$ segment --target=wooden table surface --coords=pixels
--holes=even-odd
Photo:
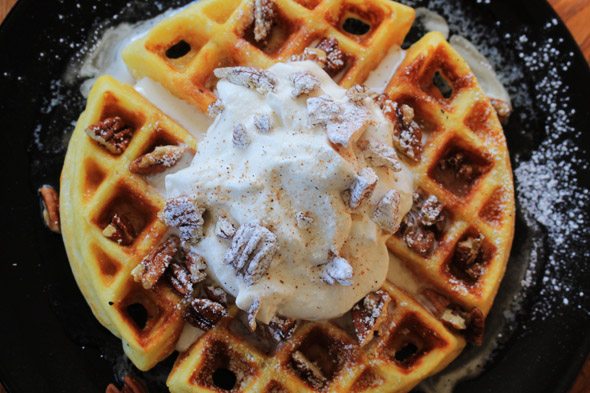
[[[560,16],[563,19],[581,48],[587,61],[590,65],[590,0],[548,0],[552,5]],[[581,372],[569,393],[590,393],[590,356],[589,356]],[[11,8],[16,2],[16,0],[0,0],[0,24]],[[0,393],[5,393],[1,385],[0,386]]]

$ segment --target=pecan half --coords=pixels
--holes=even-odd
[[[321,280],[326,283],[332,285],[337,282],[342,285],[347,286],[352,285],[352,281],[348,280],[353,276],[353,269],[349,262],[345,259],[336,255],[334,255],[327,263],[323,265],[323,268],[321,276]]]
[[[394,120],[394,127],[393,140],[396,147],[400,152],[409,158],[414,161],[419,161],[423,150],[422,143],[422,132],[419,126],[414,120],[414,110],[409,106],[404,104],[400,106],[396,103],[390,104],[386,101],[384,105],[384,113],[390,113]]]
[[[373,215],[373,219],[383,231],[390,233],[395,233],[399,228],[399,206],[401,198],[400,194],[395,190],[389,190],[378,203]]]
[[[399,172],[403,169],[395,151],[392,147],[386,145],[372,140],[358,142],[360,148],[361,146],[363,156],[372,166],[379,167],[383,166],[390,169],[395,172]]]
[[[225,106],[222,100],[221,99],[217,99],[217,100],[213,102],[208,106],[207,111],[210,116],[215,117],[220,114],[225,110]]]
[[[232,142],[234,146],[239,149],[246,149],[251,142],[251,140],[245,127],[242,123],[236,123],[234,126],[232,136]]]
[[[122,154],[128,146],[135,131],[123,121],[118,115],[114,117],[110,117],[89,126],[85,130],[85,131],[89,137],[103,146],[111,153],[117,155]]]
[[[338,40],[334,38],[323,38],[318,44],[315,48],[322,50],[326,55],[326,60],[325,64],[323,68],[327,73],[333,76],[344,68],[345,64],[345,56],[341,49],[340,49]]]
[[[274,6],[274,2],[271,0],[254,0],[254,39],[258,42],[265,41],[270,33],[275,15]]]
[[[272,73],[263,69],[251,67],[227,67],[223,68],[218,68],[214,70],[215,77],[228,80],[231,83],[253,89],[262,94],[265,94],[271,91],[274,91],[277,81],[276,76]]]
[[[248,327],[251,332],[255,332],[257,325],[256,321],[256,317],[259,311],[261,306],[260,300],[257,296],[254,301],[250,307],[248,311]]]
[[[179,197],[167,200],[164,208],[160,216],[165,225],[177,227],[180,232],[180,239],[184,242],[192,242],[200,240],[203,235],[203,227],[204,221],[202,216],[205,211],[197,202],[193,197]]]
[[[246,284],[250,285],[258,281],[269,268],[273,258],[278,249],[277,238],[272,232],[260,224],[259,220],[254,220],[239,227],[232,241],[231,245],[226,252],[224,258],[223,263],[233,266],[238,276],[241,276]]]
[[[130,375],[126,375],[124,378],[124,384],[120,391],[114,384],[109,384],[106,389],[106,393],[148,393],[148,390],[145,384],[137,377]]]
[[[379,330],[389,314],[388,308],[391,298],[388,293],[382,290],[370,293],[354,306],[351,311],[353,325],[360,346],[363,346],[370,342],[374,335]]]
[[[291,97],[296,98],[304,94],[308,94],[319,87],[321,83],[319,79],[314,75],[308,72],[297,72],[289,75],[289,80],[293,88],[291,92]]]
[[[59,211],[59,197],[55,189],[49,185],[45,185],[39,188],[39,193],[41,197],[42,210],[42,214],[44,221],[45,225],[53,232],[57,233],[61,233],[61,229]]]
[[[366,167],[361,170],[349,189],[344,191],[343,195],[343,199],[351,209],[355,209],[361,205],[366,200],[371,197],[377,185],[378,178],[373,169]]]
[[[485,318],[482,312],[477,308],[473,308],[469,313],[467,320],[466,337],[468,341],[477,346],[481,346],[483,344],[483,340],[485,331]]]
[[[304,354],[299,351],[296,351],[291,354],[291,362],[292,366],[304,380],[310,384],[313,388],[318,390],[323,389],[327,382],[327,378],[323,374],[321,370],[312,362],[307,359]]]
[[[270,132],[272,130],[273,126],[272,121],[269,115],[267,114],[262,114],[260,115],[255,115],[253,119],[253,121],[254,125],[259,132],[266,134]]]
[[[499,119],[501,123],[505,125],[508,121],[508,119],[511,114],[513,110],[509,103],[499,99],[490,98],[490,102],[492,106],[496,112]]]
[[[171,263],[167,271],[167,277],[169,282],[176,291],[182,295],[187,296],[191,295],[194,289],[194,285],[202,281],[206,278],[206,273],[207,263],[203,257],[192,252],[186,252],[182,250],[178,250],[179,257]]]
[[[164,273],[177,253],[180,245],[180,239],[175,235],[171,235],[156,248],[149,253],[131,272],[136,282],[141,282],[143,287],[146,289],[151,289],[157,282]]]
[[[283,340],[287,340],[291,337],[294,332],[296,328],[296,319],[285,318],[275,315],[270,321],[268,325],[269,330],[273,338],[278,342]]]
[[[126,216],[122,214],[115,213],[112,218],[110,223],[104,228],[102,234],[107,238],[111,240],[116,242],[121,245],[130,245],[134,240],[137,235],[130,220]]]
[[[308,48],[310,47],[304,49],[304,51],[302,54],[296,55],[291,56],[290,61],[313,61],[319,65],[320,67],[324,68],[327,60],[326,52],[320,49],[316,48]]]
[[[209,330],[215,326],[220,320],[228,315],[226,308],[221,304],[208,299],[196,298],[191,301],[188,307],[183,310],[183,317],[188,323],[205,331]]]
[[[145,175],[160,173],[176,165],[183,154],[185,149],[178,146],[168,145],[170,146],[157,146],[152,152],[144,154],[129,164],[129,170],[133,173]]]

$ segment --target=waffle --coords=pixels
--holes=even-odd
[[[407,392],[428,376],[440,371],[460,353],[468,340],[477,342],[482,339],[483,320],[490,308],[506,266],[514,229],[514,198],[509,158],[500,121],[467,65],[439,33],[430,33],[412,46],[379,100],[397,127],[409,126],[422,134],[410,148],[400,133],[400,156],[416,176],[415,208],[407,215],[399,231],[388,241],[395,271],[380,292],[388,299],[386,316],[374,337],[361,345],[349,313],[335,321],[298,323],[292,335],[278,343],[269,338],[268,328],[261,324],[251,333],[245,313],[232,304],[222,319],[179,355],[166,382],[173,393],[218,391],[277,392],[349,391],[356,392]],[[72,137],[62,173],[60,207],[64,241],[76,280],[98,320],[123,341],[124,351],[137,367],[146,371],[173,352],[184,327],[182,297],[163,279],[149,290],[133,280],[132,270],[168,237],[168,228],[156,218],[166,201],[150,175],[130,171],[130,164],[159,146],[182,146],[188,156],[198,148],[195,138],[131,88],[105,75],[95,83]],[[159,23],[146,36],[124,49],[124,59],[135,78],[149,77],[204,112],[215,100],[213,70],[219,67],[245,65],[265,68],[298,55],[324,38],[335,38],[344,54],[345,66],[332,76],[345,89],[364,81],[392,46],[401,44],[413,21],[413,9],[388,1],[275,0],[278,20],[264,46],[252,39],[252,1],[201,0]],[[350,15],[369,23],[370,31],[360,36],[348,33],[342,26]],[[120,141],[105,134],[98,140],[88,137],[87,131],[101,122],[104,129],[117,128]],[[420,214],[435,209],[430,222]],[[113,225],[119,230],[117,238],[107,231]]]

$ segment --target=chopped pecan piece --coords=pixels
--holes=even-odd
[[[236,230],[233,224],[226,218],[222,216],[217,220],[215,228],[215,234],[219,237],[225,239],[231,239],[235,234]]]
[[[323,267],[321,278],[322,281],[328,284],[333,285],[337,282],[342,285],[347,286],[352,285],[352,281],[348,279],[353,277],[353,269],[347,260],[341,257],[334,255]]]
[[[467,329],[466,322],[464,318],[455,310],[447,308],[441,314],[439,318],[444,324],[458,331]]]
[[[86,128],[85,131],[89,137],[97,142],[113,154],[118,155],[123,153],[129,144],[134,132],[132,128],[125,123],[120,117],[117,116],[113,117],[107,118]]]
[[[508,119],[512,112],[512,108],[510,104],[500,99],[490,98],[490,102],[492,106],[496,112],[499,119],[501,123],[505,125],[508,121]]]
[[[204,221],[202,216],[206,209],[200,207],[195,199],[191,197],[179,197],[177,198],[168,199],[161,215],[163,222],[167,225],[177,227],[180,232],[180,239],[184,242],[189,243],[202,238],[203,234],[203,225]]]
[[[400,172],[403,169],[395,151],[392,147],[386,145],[372,140],[367,141],[361,141],[360,146],[363,150],[363,155],[368,162],[373,166],[377,167],[384,166],[396,172]]]
[[[192,294],[194,285],[202,281],[206,278],[206,271],[207,265],[205,260],[203,257],[192,252],[185,252],[180,249],[179,253],[181,257],[171,263],[167,271],[168,281],[177,292],[185,296]]]
[[[357,177],[352,184],[350,188],[343,193],[343,198],[347,204],[351,209],[355,209],[363,203],[367,199],[371,197],[376,187],[378,180],[376,173],[371,168],[367,167],[362,169]]]
[[[265,41],[270,33],[272,26],[275,14],[274,7],[274,2],[271,0],[254,0],[254,39],[258,42]]]
[[[301,211],[296,213],[296,222],[298,227],[305,230],[310,228],[314,221],[309,212],[301,212]]]
[[[151,289],[157,282],[164,273],[177,253],[180,245],[180,239],[175,235],[171,235],[156,248],[149,253],[131,272],[136,282],[141,282],[143,287],[146,289]]]
[[[168,146],[158,146],[151,152],[141,156],[129,164],[129,170],[133,173],[145,175],[160,173],[177,164],[184,152],[184,148],[178,146],[170,145]]]
[[[253,89],[262,94],[265,94],[271,91],[274,91],[277,81],[275,75],[270,72],[263,69],[251,67],[227,67],[223,68],[218,68],[213,71],[216,77],[228,80],[231,83]]]
[[[250,307],[248,311],[248,327],[251,332],[255,332],[257,325],[256,321],[256,317],[259,311],[261,306],[260,300],[257,296],[254,301]]]
[[[370,92],[369,88],[363,85],[356,84],[349,89],[347,90],[346,95],[352,102],[358,103],[362,102],[365,98],[369,97]]]
[[[435,195],[430,195],[423,203],[420,212],[420,221],[423,225],[427,226],[431,226],[435,224],[443,218],[442,213],[443,209],[443,205],[439,203],[439,202]]]
[[[306,95],[320,86],[320,80],[314,75],[308,72],[297,72],[289,75],[289,80],[294,89],[291,92],[291,97],[296,98],[304,94]]]
[[[419,161],[422,153],[422,133],[420,127],[414,120],[414,110],[409,106],[404,104],[400,106],[395,103],[394,102],[392,107],[387,104],[384,107],[384,113],[389,113],[393,108],[393,112],[391,115],[395,118],[394,125],[394,131],[393,138],[395,146],[407,157],[414,161]]]
[[[259,220],[254,220],[239,227],[232,241],[231,245],[226,252],[224,258],[223,263],[233,266],[238,276],[241,276],[246,284],[250,285],[258,281],[269,268],[273,258],[278,249],[277,238],[272,232],[260,224]]]
[[[465,156],[462,152],[458,152],[440,161],[439,164],[440,169],[444,171],[449,170],[453,170],[455,178],[467,182],[471,181],[480,174],[478,168],[471,164],[467,162]]]
[[[367,344],[373,337],[375,332],[379,330],[386,319],[388,315],[388,305],[391,299],[388,293],[382,290],[370,293],[352,308],[351,312],[354,329],[358,340],[361,347]]]
[[[240,149],[244,149],[252,142],[245,127],[242,123],[238,123],[234,125],[232,137],[232,142],[235,147]]]
[[[41,196],[42,210],[42,214],[44,221],[45,225],[53,232],[57,233],[61,233],[60,219],[59,212],[59,197],[57,193],[54,188],[48,185],[44,185],[38,190]]]
[[[413,250],[419,254],[423,256],[427,256],[431,251],[435,241],[435,236],[433,232],[422,227],[418,226],[408,226],[404,232],[403,237],[407,245]]]
[[[112,218],[110,223],[104,228],[102,234],[107,238],[111,240],[116,242],[121,245],[130,245],[134,240],[137,235],[130,220],[124,215],[115,213]]]
[[[296,351],[291,354],[292,365],[294,369],[298,372],[300,376],[314,388],[319,390],[323,388],[327,382],[327,380],[320,369],[314,363],[310,361],[300,351]]]
[[[120,391],[114,384],[109,384],[106,389],[106,393],[148,393],[148,390],[144,383],[138,378],[134,376],[130,375],[126,375],[124,378],[124,384]]]
[[[208,299],[218,303],[226,307],[228,306],[228,302],[227,293],[221,287],[214,285],[208,285],[204,287],[204,291]]]
[[[317,97],[312,97],[307,99],[307,107],[309,122],[311,126],[320,125],[326,125],[330,122],[335,121],[341,121],[341,118],[344,112],[343,106],[336,102],[328,95],[324,95]]]
[[[326,55],[326,61],[324,67],[323,67],[326,72],[331,75],[334,75],[343,69],[345,65],[345,56],[341,49],[340,49],[338,40],[334,38],[323,38],[318,44],[315,48],[322,50]]]
[[[278,342],[289,339],[295,331],[296,325],[296,319],[285,318],[275,315],[270,321],[268,325],[269,330],[274,339]]]
[[[209,330],[215,326],[220,320],[228,315],[226,308],[221,304],[208,299],[200,298],[196,298],[191,301],[189,306],[183,310],[183,317],[188,323],[205,331]]]
[[[225,110],[225,104],[224,106],[222,99],[218,99],[209,105],[207,110],[209,115],[213,117],[215,117],[220,114]]]
[[[454,262],[459,268],[466,269],[475,263],[480,251],[484,236],[480,233],[477,237],[469,236],[465,240],[458,242],[455,251],[454,258]]]
[[[320,49],[316,48],[311,48],[307,47],[302,54],[298,55],[293,55],[290,59],[290,61],[313,61],[317,63],[320,67],[324,68],[327,59],[326,52]]]
[[[390,233],[395,233],[399,228],[399,206],[401,198],[400,194],[395,190],[389,190],[378,203],[373,215],[373,219],[383,231]]]
[[[267,114],[262,114],[260,115],[255,115],[253,119],[254,121],[254,125],[259,132],[266,134],[270,132],[272,130],[273,126],[272,121],[269,115]]]
[[[440,315],[452,302],[445,296],[434,290],[430,289],[426,289],[422,291],[422,295],[428,300],[432,307],[433,314]]]

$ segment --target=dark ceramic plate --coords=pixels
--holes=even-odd
[[[509,88],[516,110],[505,130],[515,172],[518,214],[515,240],[508,271],[488,323],[486,342],[499,342],[480,375],[457,386],[454,392],[567,392],[590,348],[590,312],[589,219],[586,211],[590,174],[588,167],[590,71],[568,31],[545,1],[483,0],[452,1],[452,7],[439,0],[411,0],[410,5],[430,7],[448,18],[452,34],[460,33],[473,41],[489,58]],[[106,385],[133,371],[147,380],[152,392],[164,391],[163,382],[174,359],[169,359],[147,374],[137,373],[122,354],[120,342],[95,320],[79,291],[72,276],[60,237],[42,227],[36,188],[45,183],[57,185],[68,137],[84,104],[78,89],[81,80],[63,77],[68,65],[77,62],[105,28],[125,21],[135,22],[187,1],[160,2],[116,0],[80,3],[66,0],[20,0],[0,29],[0,128],[3,141],[0,145],[2,225],[0,275],[0,378],[9,393],[51,392],[104,392]],[[459,366],[482,350],[468,349],[455,364]],[[414,28],[410,38],[421,33]],[[511,322],[503,325],[506,314]]]

